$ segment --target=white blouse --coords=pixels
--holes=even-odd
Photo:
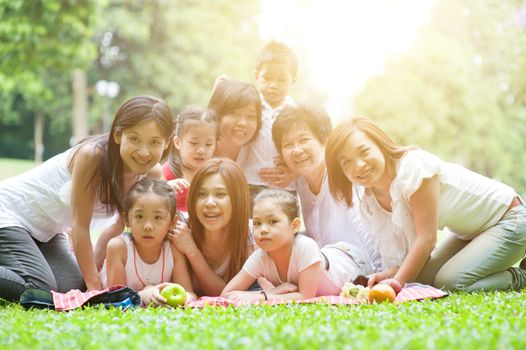
[[[370,234],[366,229],[361,216],[358,199],[362,192],[361,188],[356,188],[353,194],[353,208],[347,207],[346,203],[334,199],[330,192],[327,175],[325,172],[319,194],[312,193],[306,180],[303,176],[299,176],[296,180],[296,184],[301,204],[301,208],[307,236],[313,238],[320,247],[342,241],[350,243],[365,250],[373,262],[376,269],[380,268],[380,256],[375,250],[374,242]]]
[[[432,154],[422,150],[413,150],[407,152],[397,163],[396,175],[391,184],[390,191],[392,213],[381,207],[371,189],[366,189],[360,205],[363,219],[374,239],[377,249],[381,254],[383,268],[400,265],[403,261],[415,239],[415,233],[411,209],[409,203],[411,197],[421,185],[423,180],[437,176],[439,181],[438,229],[446,227],[461,239],[469,240],[498,223],[506,211],[516,193],[514,189],[504,184],[471,171],[459,165],[446,162]]]

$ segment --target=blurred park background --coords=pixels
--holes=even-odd
[[[0,161],[0,179],[14,175],[64,150],[84,136],[107,131],[118,105],[134,95],[149,94],[166,99],[175,114],[185,105],[206,105],[216,76],[224,73],[241,80],[254,82],[254,61],[259,48],[270,39],[284,41],[296,50],[300,61],[299,77],[291,93],[295,100],[325,106],[335,122],[354,114],[366,115],[377,121],[401,144],[416,144],[445,158],[512,185],[521,193],[526,192],[526,0],[388,0],[358,1],[316,0],[44,0],[0,0]]]

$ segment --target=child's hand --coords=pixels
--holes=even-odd
[[[186,298],[185,305],[195,301],[198,299],[196,295],[193,293],[187,292],[187,296]]]
[[[272,185],[273,186],[283,188],[287,186],[295,179],[297,175],[290,170],[287,166],[281,156],[275,156],[274,159],[274,167],[268,168],[261,168],[258,174],[262,180]]]
[[[291,283],[285,282],[267,291],[265,291],[269,294],[284,294],[293,293],[298,291],[298,287],[295,285]]]
[[[166,298],[162,297],[160,293],[163,288],[170,283],[164,283],[154,286],[146,286],[143,290],[138,292],[141,299],[143,305],[159,307],[162,306],[166,306]]]
[[[290,182],[295,179],[296,175],[290,171],[290,169],[284,165],[278,165],[280,166],[269,168],[261,168],[258,172],[259,177],[264,181],[275,187],[279,187],[283,188],[289,185]]]
[[[277,187],[284,188],[288,186],[297,176],[297,175],[290,170],[286,165],[280,165],[276,168],[278,169],[278,173],[279,179],[271,184]]]
[[[181,178],[177,179],[176,179],[168,181],[167,183],[174,189],[176,193],[180,193],[184,190],[189,187],[190,183],[185,179]]]
[[[392,287],[396,294],[398,294],[401,290],[403,287],[401,283],[397,279],[393,278],[389,278],[379,282],[382,284],[386,284]]]
[[[269,280],[264,277],[258,277],[257,281],[260,287],[268,293],[266,294],[284,294],[297,292],[298,289],[297,286],[291,283],[286,282],[281,284],[277,286],[274,286]]]
[[[373,275],[368,276],[369,278],[368,283],[368,287],[371,287],[378,283],[379,283],[384,280],[394,277],[399,268],[398,266],[395,266],[381,272],[372,274]]]
[[[189,227],[185,223],[178,221],[173,229],[169,230],[168,237],[178,250],[186,256],[189,256],[195,253],[198,249],[192,236]]]
[[[264,290],[269,290],[275,287],[269,280],[264,277],[259,277],[257,280],[258,285]]]

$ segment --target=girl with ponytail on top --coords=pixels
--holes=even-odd
[[[213,156],[216,145],[218,129],[215,120],[215,115],[212,111],[197,107],[186,107],[181,112],[176,119],[175,134],[173,140],[174,148],[171,153],[168,162],[164,164],[162,169],[165,178],[177,193],[177,207],[180,212],[187,212],[187,207],[186,203],[189,185],[198,167]]]

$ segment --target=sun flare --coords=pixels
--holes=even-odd
[[[410,46],[418,28],[429,20],[431,9],[431,0],[378,0],[366,2],[361,1],[319,0],[263,0],[259,24],[262,37],[267,40],[273,39],[285,42],[306,55],[300,55],[300,64],[308,73],[310,81],[328,96],[326,109],[338,120],[346,113],[352,112],[351,98],[361,87],[367,78],[382,71],[385,58],[389,55],[403,52]]]

